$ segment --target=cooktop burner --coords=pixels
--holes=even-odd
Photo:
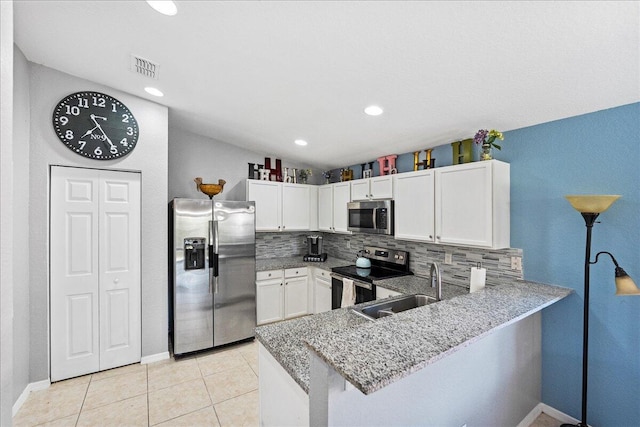
[[[371,262],[371,268],[360,268],[355,265],[351,265],[332,268],[332,272],[355,279],[371,283],[375,280],[378,280],[414,274],[409,271],[409,254],[405,251],[375,247],[365,246],[363,251]]]

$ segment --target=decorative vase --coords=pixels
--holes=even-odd
[[[482,144],[481,148],[480,157],[481,160],[491,160],[492,158],[492,148],[491,144]]]

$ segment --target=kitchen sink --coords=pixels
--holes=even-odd
[[[382,302],[364,307],[354,308],[353,311],[357,314],[372,320],[392,315],[436,302],[435,298],[430,296],[419,294],[410,295],[388,301]]]

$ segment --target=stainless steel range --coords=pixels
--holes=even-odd
[[[414,274],[409,269],[409,253],[405,251],[371,246],[365,246],[362,252],[364,256],[370,260],[371,264],[371,268],[362,268],[352,265],[332,268],[332,309],[340,308],[342,300],[343,285],[342,280],[345,277],[354,281],[356,295],[356,304],[364,302],[371,301],[376,299],[376,286],[372,284],[376,280],[386,279]]]

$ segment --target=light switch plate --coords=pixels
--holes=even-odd
[[[448,252],[445,252],[444,263],[445,264],[452,264],[452,254]]]

